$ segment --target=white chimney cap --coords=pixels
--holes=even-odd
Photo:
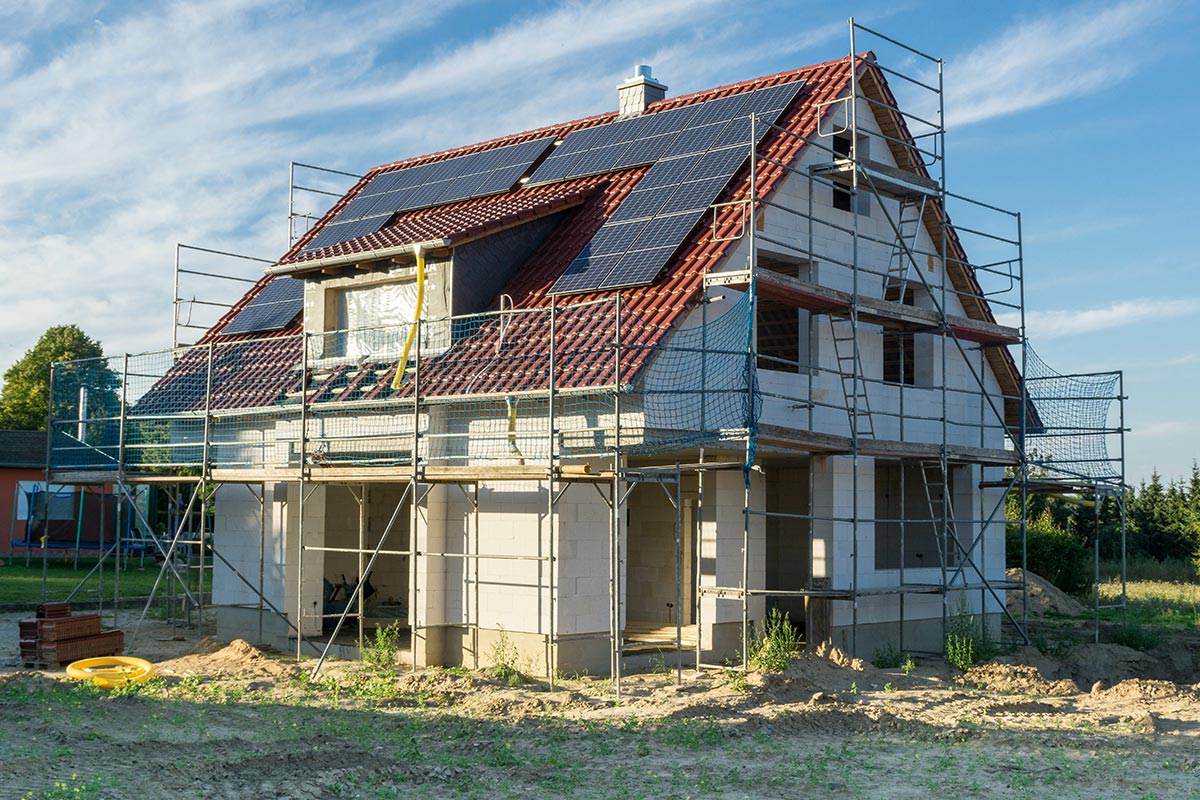
[[[635,65],[635,74],[617,86],[619,119],[643,114],[650,103],[664,100],[667,86],[652,78],[652,68],[648,65]]]

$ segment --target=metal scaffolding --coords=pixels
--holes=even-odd
[[[164,561],[160,575],[196,613],[212,606],[186,569],[219,561],[256,596],[260,638],[267,613],[287,623],[299,659],[309,647],[318,672],[351,619],[361,648],[369,621],[363,590],[381,558],[406,559],[410,665],[416,669],[433,626],[467,629],[462,659],[481,666],[480,563],[516,559],[534,563],[547,676],[558,672],[561,533],[558,506],[571,487],[591,485],[607,509],[610,667],[618,694],[626,658],[649,649],[676,653],[679,680],[687,654],[698,668],[725,667],[705,660],[728,649],[714,639],[719,625],[736,624],[742,669],[749,669],[755,630],[768,604],[803,603],[808,641],[848,628],[848,649],[859,654],[860,604],[894,597],[901,651],[914,595],[941,598],[942,644],[954,600],[975,596],[982,626],[1002,615],[1027,643],[1027,614],[1009,613],[1004,590],[1026,591],[987,560],[986,545],[1005,532],[1006,497],[1045,479],[1050,463],[1030,455],[1034,438],[1120,435],[1124,423],[1098,431],[1053,428],[1045,410],[1071,396],[1031,389],[1025,342],[1021,216],[946,190],[942,62],[851,21],[847,92],[815,110],[821,121],[812,135],[772,123],[763,147],[750,146],[746,192],[713,206],[712,239],[737,241],[746,265],[705,274],[696,324],[649,348],[641,344],[644,325],[624,313],[622,296],[429,320],[369,332],[377,352],[396,353],[410,332],[416,343],[408,363],[350,357],[347,343],[362,331],[286,332],[260,339],[214,340],[155,353],[54,365],[47,471],[59,483],[116,484],[120,503],[133,483],[171,487],[181,511],[153,542]],[[639,630],[628,617],[626,574],[631,537],[628,500],[659,485],[674,513],[674,627]],[[528,481],[545,490],[545,524],[527,553],[489,552],[481,533],[482,483]],[[227,484],[245,484],[258,500],[261,534],[257,582],[221,555],[220,531],[207,530],[205,511]],[[268,601],[264,578],[268,485],[296,486],[294,603],[288,610]],[[358,510],[357,539],[349,547],[306,541],[306,506],[317,487],[345,486]],[[352,554],[359,574],[341,612],[305,608],[306,552]],[[704,565],[703,553],[717,554],[733,527],[719,523],[711,484],[720,473],[741,475],[740,575]],[[423,541],[431,492],[455,486],[471,512],[460,548]],[[430,565],[461,563],[461,619],[429,621],[423,611]],[[760,528],[764,548],[773,529],[807,576],[796,584],[767,586],[752,579]],[[784,510],[761,498],[776,468],[807,470],[806,509]],[[871,463],[897,470],[899,510],[881,517],[860,474]],[[898,563],[866,584],[863,548],[885,528],[897,532]],[[836,507],[817,482],[817,465],[848,458],[850,509]],[[857,50],[864,35],[927,68],[908,76]],[[373,545],[368,537],[371,486],[392,485],[387,525]],[[766,345],[772,318],[803,331],[803,346],[790,357]],[[902,110],[883,78],[886,74],[925,94],[923,116]],[[761,191],[760,172],[773,169],[808,196]],[[908,544],[921,536],[934,546],[935,566],[910,567]],[[492,391],[485,383],[500,370],[532,376],[525,387]],[[1123,439],[1119,472],[1091,484],[1096,492],[1123,488]],[[964,238],[980,241],[985,259],[968,261]],[[813,198],[827,193],[840,215],[826,214]],[[684,525],[685,490],[695,503],[690,531]],[[289,242],[300,218],[293,198],[289,205]],[[868,141],[887,149],[891,159],[871,158]],[[999,233],[973,221],[987,216],[1004,224]],[[522,341],[548,329],[544,348]],[[1016,324],[990,322],[997,307]],[[968,481],[969,508],[954,504]],[[750,118],[750,143],[765,122]],[[719,611],[738,603],[735,624]],[[780,408],[800,422],[779,424]],[[969,223],[951,225],[949,207]],[[380,391],[398,371],[397,390]],[[884,373],[870,366],[881,349]],[[321,636],[304,632],[320,618]],[[692,597],[685,624],[685,584]]]

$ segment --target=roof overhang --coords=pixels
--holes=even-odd
[[[449,248],[452,244],[451,240],[443,238],[419,242],[409,243],[347,254],[340,254],[296,263],[276,264],[266,267],[264,271],[273,276],[285,276],[389,258],[397,258],[405,256],[414,256],[418,249],[425,251]]]

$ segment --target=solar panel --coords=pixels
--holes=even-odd
[[[620,261],[606,276],[597,289],[609,289],[644,284],[653,280],[665,266],[678,247],[677,245],[647,250],[629,252],[622,257]]]
[[[557,281],[552,289],[553,293],[573,293],[596,289],[617,264],[621,258],[620,254],[604,256],[585,256],[577,257]]]
[[[665,186],[673,186],[686,179],[689,174],[696,165],[696,157],[679,158],[657,162],[643,177],[635,189],[641,190]]]
[[[688,155],[708,150],[713,139],[722,132],[727,125],[727,120],[687,129],[680,132],[672,142],[664,151],[660,157],[664,159]]]
[[[747,160],[748,148],[742,147],[730,147],[718,150],[712,150],[691,159],[695,166],[686,176],[686,180],[696,180],[720,175],[731,176]]]
[[[637,220],[626,224],[610,225],[603,227],[584,249],[580,255],[599,255],[620,254],[633,247],[635,242],[646,227],[646,220]]]
[[[550,145],[554,137],[543,138],[377,175],[307,246],[305,252],[316,250],[377,230],[393,214],[433,205],[442,204],[509,190]],[[370,231],[360,227],[350,227],[349,223],[368,219],[374,221]]]
[[[770,111],[781,111],[789,105],[806,82],[802,79],[796,81],[780,84],[755,91],[748,98],[748,102],[742,113],[746,115],[753,113],[764,113]]]
[[[702,209],[695,209],[690,212],[670,215],[661,215],[655,218],[645,225],[629,250],[636,250],[657,248],[665,246],[677,246],[692,229],[702,215]]]
[[[771,116],[768,122],[773,122],[779,111],[795,96],[804,81],[791,83],[628,119],[577,131],[567,136],[555,151],[530,177],[530,185],[546,183],[653,163],[662,160],[735,144],[749,145],[749,113]],[[760,136],[768,127],[762,125]]]
[[[612,163],[611,170],[622,169],[656,162],[678,134],[676,131],[651,137],[640,138],[630,142],[625,150],[617,160]]]
[[[678,188],[657,212],[659,214],[670,214],[683,211],[704,209],[708,207],[729,181],[730,175],[726,174],[680,184]]]
[[[611,223],[626,221],[639,218],[651,217],[657,213],[667,201],[677,186],[669,185],[645,190],[638,190],[631,193],[621,204],[610,218]]]
[[[690,127],[725,121],[747,113],[742,111],[748,98],[757,93],[751,92],[726,97],[706,102],[698,110],[689,123]]]
[[[651,168],[550,291],[559,294],[640,285],[654,280],[748,157],[751,133],[750,114],[757,114],[761,123],[754,128],[759,140],[804,84],[802,80],[794,82],[643,117],[645,123],[610,169],[653,162]],[[593,169],[606,160],[611,145],[578,148],[570,170],[556,167],[555,174],[573,175],[583,166]],[[629,230],[637,228],[637,236],[630,239]]]
[[[646,117],[647,121],[639,134],[639,138],[648,138],[667,133],[676,133],[689,125],[690,121],[697,111],[697,106],[692,105],[655,113]]]
[[[223,330],[223,334],[245,333],[274,330],[286,326],[302,311],[304,286],[301,280],[285,277],[276,277],[261,290],[258,295],[229,322]]]
[[[305,252],[313,251],[378,231],[387,220],[389,215],[385,215],[354,220],[343,223],[332,223],[326,226],[308,243]]]
[[[571,167],[578,154],[577,152],[566,153],[553,155],[541,164],[530,177],[529,183],[549,183],[569,178]]]

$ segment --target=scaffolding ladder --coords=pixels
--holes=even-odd
[[[852,436],[876,437],[867,389],[861,351],[857,343],[857,319],[853,316],[849,318],[839,318],[830,316],[830,321],[834,351],[843,392]]]
[[[949,483],[949,474],[941,461],[922,461],[920,465],[922,485],[932,524],[935,530],[940,532],[938,539],[938,552],[943,568],[950,566],[953,543],[957,542],[957,534],[953,504]]]
[[[922,227],[928,196],[927,194],[901,196],[896,222],[896,239],[891,251],[883,285],[883,298],[903,303],[911,270],[913,266],[918,237]]]

